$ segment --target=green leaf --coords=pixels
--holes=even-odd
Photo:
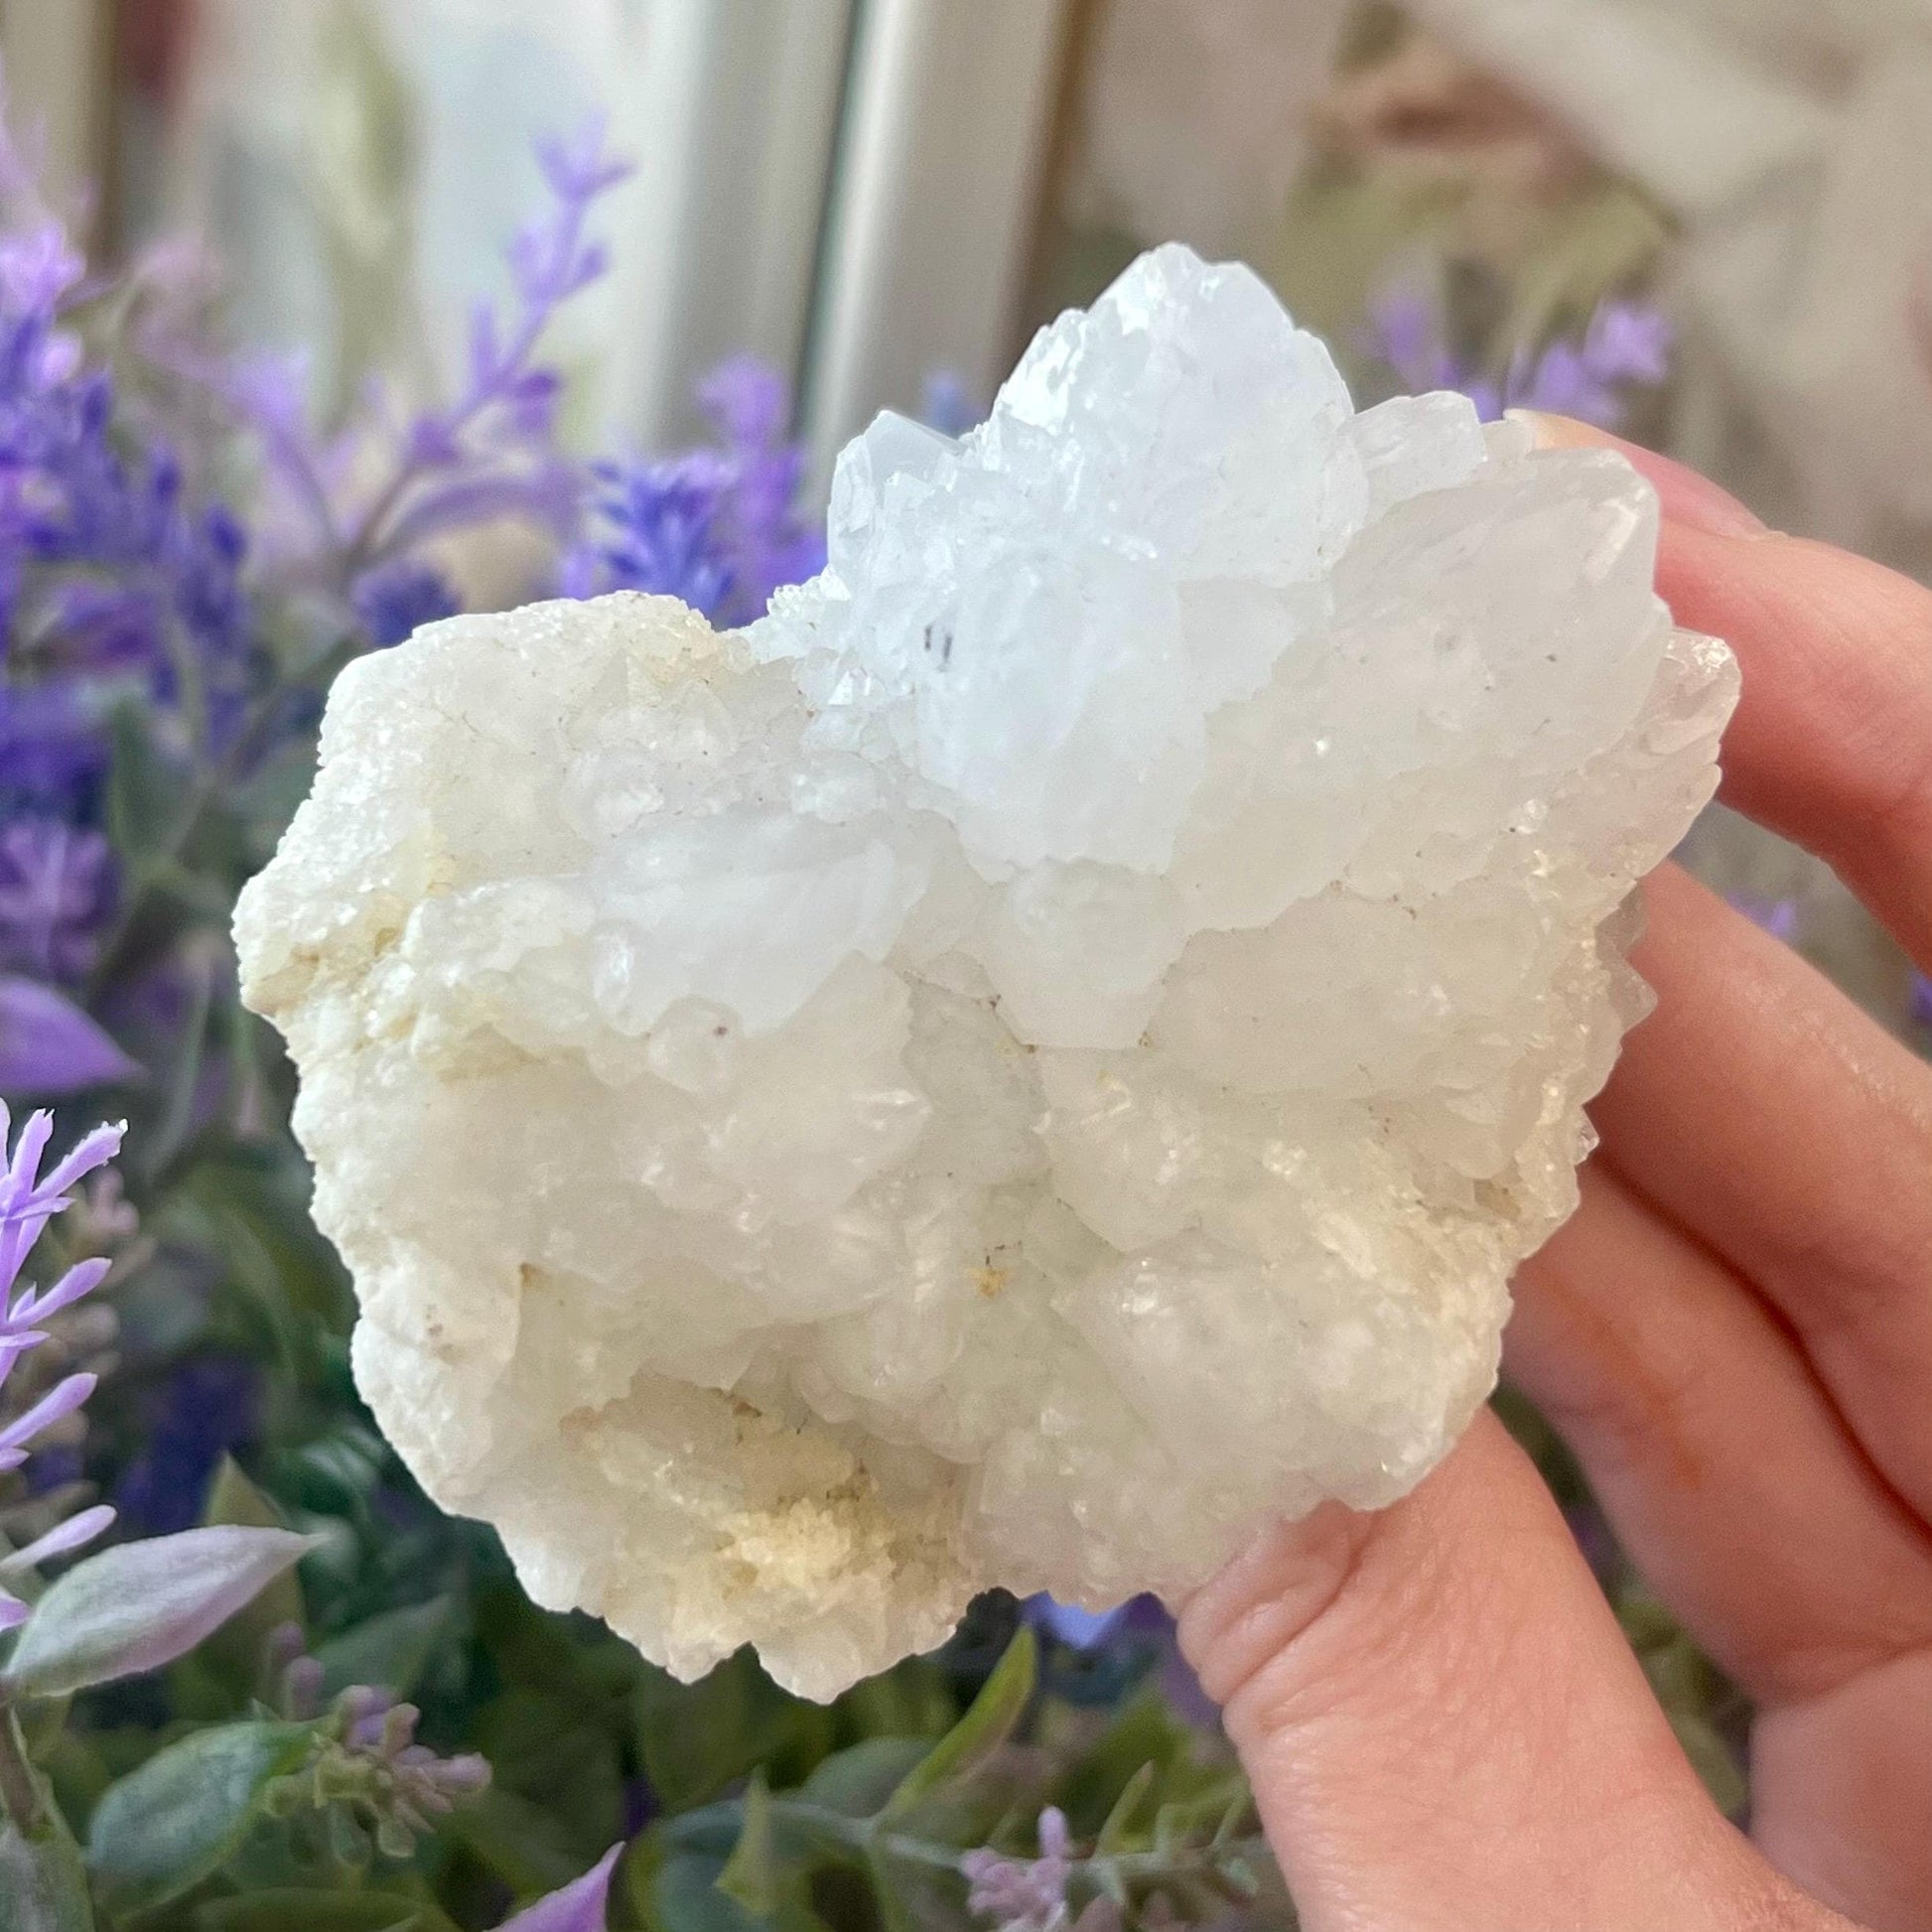
[[[312,1725],[250,1721],[201,1730],[166,1748],[107,1790],[90,1823],[86,1861],[99,1899],[111,1911],[124,1914],[150,1909],[182,1894],[216,1872],[234,1855],[262,1815],[270,1782],[300,1767],[316,1734]]]
[[[178,835],[185,818],[189,788],[183,769],[162,757],[146,725],[143,707],[129,703],[116,708],[109,722],[111,753],[105,799],[105,818],[109,839],[137,880]]]
[[[1128,1849],[1133,1842],[1136,1819],[1159,1774],[1159,1767],[1152,1761],[1142,1764],[1121,1790],[1099,1831],[1096,1842],[1096,1855],[1104,1857]]]
[[[802,1788],[801,1795],[815,1805],[855,1819],[865,1819],[877,1814],[931,1748],[923,1738],[905,1736],[870,1737],[819,1762]]]
[[[228,1524],[256,1528],[287,1528],[287,1524],[277,1504],[248,1477],[230,1454],[224,1452],[217,1463],[200,1518],[204,1525]],[[286,1599],[292,1606],[292,1614],[299,1619],[302,1604],[299,1595]]]
[[[352,1299],[341,1261],[310,1219],[301,1172],[266,1149],[229,1147],[216,1159],[199,1161],[175,1190],[170,1208],[192,1224],[189,1231],[224,1258],[231,1277],[275,1333],[284,1352],[297,1361],[305,1338],[293,1319],[303,1315],[335,1332],[346,1333],[352,1314]]]
[[[377,1613],[321,1646],[315,1653],[324,1670],[324,1696],[330,1699],[350,1686],[363,1685],[384,1689],[397,1699],[411,1698],[438,1643],[451,1624],[453,1600],[447,1595]]]
[[[581,1872],[584,1861],[573,1842],[577,1833],[553,1814],[493,1783],[485,1792],[462,1805],[441,1824],[440,1837],[463,1845],[489,1870],[518,1894],[546,1893],[567,1883]]]
[[[834,1703],[831,1711],[842,1741],[881,1736],[921,1736],[935,1738],[951,1727],[961,1714],[948,1674],[931,1657],[915,1656],[853,1686]]]
[[[716,1861],[692,1854],[674,1854],[657,1869],[648,1888],[649,1916],[657,1932],[757,1932],[760,1922],[717,1884],[720,1868]]]
[[[761,1767],[753,1773],[742,1804],[743,1823],[737,1845],[716,1881],[717,1888],[759,1917],[770,1917],[779,1902],[779,1876],[772,1829],[770,1796]]]
[[[284,1624],[304,1625],[307,1617],[300,1581],[292,1567],[274,1579],[207,1641],[207,1661],[222,1679],[248,1696],[257,1686],[269,1634]],[[240,1468],[231,1456],[224,1453],[215,1471],[202,1515],[203,1526],[226,1525],[284,1530],[288,1527],[277,1506]]]
[[[94,1922],[80,1853],[59,1812],[49,1805],[46,1830],[29,1838],[15,1828],[4,1812],[0,1810],[0,1905],[4,1905],[6,1932],[93,1932]]]
[[[68,1571],[40,1598],[0,1679],[0,1688],[15,1698],[57,1696],[158,1668],[194,1648],[307,1553],[315,1540],[288,1532],[223,1525],[112,1547]]]
[[[278,1888],[204,1903],[195,1914],[199,1932],[450,1932],[451,1922],[437,1907],[391,1893],[362,1892],[345,1893]]]
[[[1066,1815],[1077,1837],[1095,1836],[1114,1811],[1126,1787],[1151,1763],[1165,1783],[1170,1772],[1189,1762],[1194,1738],[1155,1687],[1149,1684],[1116,1711],[1102,1735],[1070,1762],[1052,1788],[1052,1799]],[[1165,1790],[1167,1797],[1189,1795],[1184,1791]]]
[[[1667,1714],[1683,1749],[1721,1811],[1734,1819],[1741,1813],[1749,1795],[1749,1786],[1729,1745],[1711,1722],[1694,1713],[1675,1712]]]
[[[1023,1626],[963,1717],[897,1786],[880,1814],[889,1819],[905,1814],[926,1799],[965,1779],[1004,1745],[1013,1732],[1033,1696],[1037,1671],[1037,1646],[1032,1627]]]
[[[759,1764],[780,1788],[801,1781],[833,1745],[833,1721],[826,1708],[789,1696],[770,1681],[749,1647],[735,1654],[694,1685],[681,1685],[660,1671],[650,1671],[638,1682],[635,1736],[647,1777],[668,1812],[700,1806]]]
[[[1163,1855],[1185,1849],[1194,1849],[1230,1843],[1243,1823],[1253,1821],[1253,1798],[1243,1773],[1231,1768],[1189,1797],[1165,1803],[1157,1811],[1153,1829],[1154,1848]]]
[[[875,1847],[868,1856],[873,1895],[884,1932],[954,1932],[971,1922],[964,1910],[965,1884],[956,1874],[919,1863],[892,1859],[884,1847]]]

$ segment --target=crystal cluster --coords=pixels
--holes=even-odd
[[[1629,895],[1710,795],[1735,672],[1723,645],[1676,630],[1651,588],[1657,512],[1651,490],[1613,454],[1540,453],[1446,393],[1355,412],[1329,357],[1250,273],[1164,247],[1037,337],[983,426],[957,441],[886,415],[842,455],[831,499],[828,568],[743,632],[719,633],[673,601],[628,595],[441,622],[344,672],[329,704],[316,791],[237,915],[248,999],[286,1032],[303,1075],[296,1124],[317,1168],[316,1211],[356,1277],[356,1374],[380,1421],[436,1498],[495,1523],[537,1599],[592,1610],[684,1676],[754,1640],[779,1680],[817,1698],[944,1636],[972,1592],[993,1584],[1093,1604],[1195,1585],[1266,1514],[1396,1498],[1440,1457],[1491,1386],[1511,1268],[1569,1213],[1592,1095],[1645,996],[1623,959]]]

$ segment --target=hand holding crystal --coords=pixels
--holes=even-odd
[[[1632,960],[1660,997],[1592,1111],[1603,1142],[1583,1175],[1582,1208],[1518,1276],[1505,1367],[1566,1435],[1643,1574],[1755,1703],[1749,1838],[1723,1820],[1693,1773],[1553,1500],[1526,1457],[1488,1415],[1414,1493],[1375,1517],[1333,1506],[1264,1536],[1187,1605],[1181,1635],[1245,1759],[1308,1932],[1555,1932],[1840,1927],[1905,1932],[1932,1922],[1932,1071],[1793,952],[1669,866],[1645,886],[1650,925]],[[1772,535],[1701,477],[1626,446],[1664,501],[1657,581],[1680,622],[1726,637],[1743,668],[1743,696],[1725,741],[1725,800],[1829,860],[1924,968],[1932,970],[1932,593],[1827,546]],[[1607,441],[1569,422],[1541,421],[1545,448]]]

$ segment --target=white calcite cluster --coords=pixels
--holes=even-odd
[[[1165,247],[1035,340],[983,427],[957,442],[888,415],[843,454],[830,503],[830,566],[742,634],[718,634],[674,601],[627,596],[446,621],[344,672],[330,701],[316,791],[237,915],[247,998],[286,1032],[303,1076],[296,1126],[317,1167],[316,1212],[356,1278],[356,1374],[383,1427],[441,1503],[494,1522],[538,1600],[590,1609],[683,1676],[753,1640],[779,1680],[817,1698],[945,1636],[970,1594],[993,1584],[1091,1604],[1195,1585],[1267,1514],[1396,1498],[1439,1458],[1491,1387],[1511,1269],[1571,1211],[1585,1115],[1645,996],[1623,959],[1629,895],[1709,797],[1735,670],[1722,645],[1677,630],[1651,589],[1657,510],[1650,489],[1613,454],[1537,453],[1445,394],[1355,412],[1329,357],[1250,273]]]

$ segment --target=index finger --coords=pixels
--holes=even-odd
[[[1567,418],[1536,417],[1539,446],[1594,445],[1618,448],[1658,487],[1664,510],[1656,583],[1680,624],[1725,639],[1742,669],[1742,696],[1725,739],[1723,798],[1736,809],[1825,859],[1925,968],[1932,969],[1932,592],[1893,571],[1830,546],[1770,532],[1709,482],[1675,463]]]

